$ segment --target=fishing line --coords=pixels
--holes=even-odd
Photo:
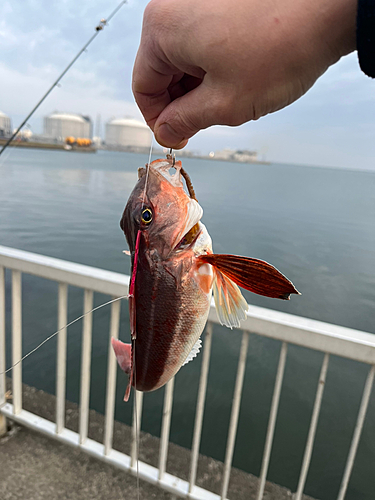
[[[137,500],[140,500],[139,471],[139,438],[138,419],[137,396],[137,392],[136,355],[136,337],[132,339],[133,359],[134,360],[132,370],[133,368],[134,384],[134,407],[135,443],[136,465],[136,474],[137,496]],[[153,133],[151,130],[151,141],[148,162],[146,165],[146,174],[145,183],[142,200],[142,210],[145,205],[145,201],[148,182],[149,172],[153,147]],[[133,270],[131,280],[131,290],[134,292],[137,267],[137,262],[139,246],[139,242],[140,230],[138,230],[136,242],[135,254],[133,264]]]
[[[149,171],[151,160],[152,153],[153,147],[153,134],[151,130],[151,142],[149,154],[149,157],[146,169],[146,174],[145,185],[143,194],[142,205],[142,209],[144,206],[145,199],[146,195],[146,191],[148,182]]]
[[[139,472],[139,440],[140,438],[138,426],[138,420],[137,397],[137,392],[136,385],[137,387],[136,368],[136,338],[133,342],[134,346],[134,374],[135,390],[134,394],[135,416],[135,421],[136,443],[136,471],[137,493],[137,500],[141,499],[140,498]],[[148,181],[150,165],[151,161],[153,146],[153,133],[151,130],[151,142],[148,161],[145,183],[144,192],[143,191],[142,209],[144,206],[145,200]]]
[[[27,122],[52,91],[59,83],[62,78],[69,70],[77,60],[93,41],[104,28],[108,23],[117,13],[123,5],[127,3],[127,0],[123,0],[111,13],[106,19],[101,19],[99,23],[95,28],[95,32],[86,43],[64,70],[57,79],[47,91],[31,111],[13,134],[8,140],[0,151],[0,155],[4,152],[17,135],[22,128]]]
[[[80,316],[58,330],[40,343],[40,344],[25,355],[18,361],[11,366],[11,367],[4,371],[0,373],[1,376],[9,372],[28,357],[35,352],[60,332],[66,328],[67,328],[76,322],[80,320],[89,314],[105,306],[117,301],[128,297],[128,294],[120,297],[113,299],[96,307]]]
[[[135,343],[136,345],[136,340],[133,341],[134,347],[134,381],[135,381],[134,400],[135,425],[136,443],[135,442],[136,463],[136,476],[137,496],[137,500],[141,499],[140,498],[140,494],[139,473],[139,440],[138,417],[137,400],[136,377],[136,365],[135,360],[136,352]]]

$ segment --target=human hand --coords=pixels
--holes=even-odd
[[[239,125],[283,108],[301,97],[329,67],[355,48],[356,0],[237,0],[232,4],[226,0],[152,0],[145,9],[141,41],[133,71],[133,90],[136,101],[146,121],[154,132],[157,141],[163,146],[179,149],[185,146],[190,138],[200,130],[213,125]]]

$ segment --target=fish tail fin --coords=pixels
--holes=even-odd
[[[229,278],[227,277],[218,270],[214,268],[214,273],[213,292],[216,309],[217,314],[221,324],[231,328],[240,326],[240,320],[246,319],[246,312],[248,309],[248,305],[237,285]]]
[[[121,369],[129,376],[128,383],[125,394],[124,399],[127,402],[129,399],[133,378],[133,367],[132,352],[132,348],[131,344],[126,344],[116,339],[112,338],[111,341],[117,361]]]
[[[238,285],[245,289],[257,294],[273,298],[277,298],[289,300],[291,294],[300,294],[291,281],[287,278],[274,267],[266,262],[258,259],[232,255],[208,254],[198,257],[202,261],[211,264],[215,270],[221,273]]]

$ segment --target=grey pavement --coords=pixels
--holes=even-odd
[[[11,429],[7,436],[0,439],[0,500],[58,500],[62,499],[75,500],[147,500],[151,499],[172,500],[176,497],[147,482],[140,481],[138,490],[136,478],[127,472],[116,468],[88,455],[79,449],[59,442],[43,435],[7,421],[11,424]],[[55,397],[31,387],[23,385],[23,408],[49,420],[53,420],[55,408]],[[232,467],[228,496],[232,500],[255,500],[259,481],[257,477]],[[198,464],[197,485],[219,494],[222,479],[223,463],[200,454]],[[168,449],[167,471],[187,481],[189,474],[190,451],[171,443]],[[159,451],[159,439],[143,432],[140,437],[139,450],[141,460],[157,467]],[[117,450],[130,454],[131,429],[123,423],[115,422],[113,440]],[[89,437],[99,442],[103,441],[104,416],[90,409]],[[292,500],[292,493],[286,488],[267,482],[263,500]],[[78,405],[66,401],[66,426],[77,432],[78,422]],[[303,500],[314,500],[305,495]]]

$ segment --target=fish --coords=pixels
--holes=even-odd
[[[299,294],[293,283],[274,267],[262,260],[240,256],[213,253],[212,240],[202,221],[203,210],[197,200],[189,177],[183,168],[181,162],[170,157],[158,159],[138,170],[138,180],[128,200],[119,225],[125,234],[131,257],[131,280],[129,292],[129,303],[131,342],[127,344],[112,338],[112,344],[119,366],[129,377],[124,399],[129,400],[131,387],[144,392],[153,391],[163,386],[187,363],[196,357],[201,347],[201,335],[207,321],[213,293],[217,313],[221,324],[231,328],[240,327],[240,321],[245,319],[248,305],[238,286],[255,293],[272,298],[289,299],[291,294]],[[185,178],[187,190],[183,187]]]

